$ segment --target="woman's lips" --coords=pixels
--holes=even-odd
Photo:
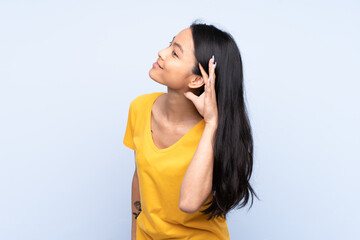
[[[154,64],[153,62],[153,67],[157,68],[162,69],[156,61]]]

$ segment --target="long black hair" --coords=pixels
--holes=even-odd
[[[244,100],[243,75],[243,69],[241,55],[236,43],[230,34],[219,29],[212,25],[199,23],[195,20],[190,27],[192,31],[194,46],[194,54],[197,61],[192,70],[193,73],[201,76],[198,61],[204,68],[208,75],[208,61],[214,54],[217,65],[215,71],[215,88],[218,112],[218,126],[215,135],[215,139],[213,148],[214,152],[213,180],[212,187],[213,199],[207,205],[208,207],[200,212],[209,215],[208,221],[213,217],[222,217],[226,219],[226,214],[238,205],[238,208],[244,207],[251,198],[251,207],[253,203],[253,199],[254,195],[258,198],[249,181],[252,174],[253,164],[253,140],[251,127]],[[203,86],[199,91],[203,91]]]

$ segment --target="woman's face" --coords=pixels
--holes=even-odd
[[[157,60],[158,65],[154,62],[152,69],[150,69],[149,74],[150,78],[161,84],[165,85],[172,89],[177,90],[182,90],[186,91],[192,88],[196,88],[201,87],[204,83],[201,76],[192,74],[192,69],[196,63],[194,52],[194,47],[193,42],[192,33],[190,28],[186,28],[176,35],[172,41],[171,45],[160,51],[158,53],[159,58]]]

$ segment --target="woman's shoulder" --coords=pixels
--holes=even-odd
[[[160,95],[165,93],[163,92],[151,92],[153,93],[148,93],[142,94],[136,97],[131,101],[131,105],[132,107],[141,108],[145,107],[147,105],[152,103],[152,100],[154,100]]]

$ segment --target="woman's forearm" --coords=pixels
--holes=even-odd
[[[213,145],[214,137],[217,126],[207,124],[205,127],[194,155],[183,179],[180,190],[179,207],[182,211],[190,213],[196,212],[208,198],[210,196],[212,189],[213,165],[214,160],[213,151]]]
[[[137,173],[137,169],[135,166],[135,169],[132,182],[132,191],[131,202],[132,218],[131,237],[132,240],[135,240],[136,238],[137,221],[136,220],[139,215],[141,212],[140,192],[139,191],[139,183]]]

